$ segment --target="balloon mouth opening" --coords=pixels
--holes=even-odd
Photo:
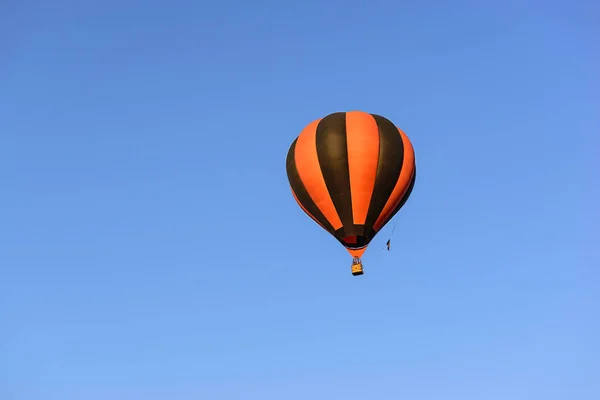
[[[361,235],[355,235],[353,236],[347,236],[341,239],[342,244],[347,248],[349,249],[356,250],[364,248],[367,246],[367,238]]]

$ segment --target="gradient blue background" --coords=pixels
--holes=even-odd
[[[596,400],[600,398],[600,301],[598,183],[600,56],[598,49],[600,5],[593,1],[403,1],[208,2],[180,1],[22,1],[3,1],[0,6],[0,332],[0,399],[5,400],[234,400],[366,399],[389,400]],[[385,114],[408,134],[416,148],[419,176],[411,200],[366,252],[364,277],[351,277],[346,250],[300,211],[288,189],[285,167],[287,148],[306,123],[331,112],[356,109]],[[397,221],[391,252],[381,250]]]

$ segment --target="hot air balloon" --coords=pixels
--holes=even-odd
[[[347,250],[353,258],[351,269],[353,275],[363,275],[362,257],[370,242],[404,205],[410,196],[415,182],[416,168],[414,148],[406,134],[385,117],[360,111],[332,113],[307,125],[291,145],[287,154],[286,167],[287,175],[293,196],[302,210],[319,225],[337,239]]]

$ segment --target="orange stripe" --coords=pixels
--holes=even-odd
[[[292,187],[291,190],[294,198],[302,210],[312,219],[324,229],[327,230],[327,228],[320,222],[301,204],[296,195]]]
[[[342,223],[331,198],[324,180],[318,159],[316,144],[316,129],[320,119],[309,124],[300,134],[297,141],[295,151],[295,161],[297,170],[301,180],[305,187],[309,195],[319,209],[336,231],[342,227]]]
[[[379,152],[379,135],[377,123],[373,117],[367,113],[358,111],[346,112],[346,133],[350,183],[353,218],[354,224],[362,225],[365,224],[366,219],[375,183]]]
[[[375,231],[379,231],[382,227],[382,225],[401,200],[410,185],[410,182],[415,170],[414,165],[415,156],[413,146],[408,138],[402,130],[398,129],[403,141],[404,149],[404,156],[402,168],[399,178],[393,190],[391,195],[374,225]]]

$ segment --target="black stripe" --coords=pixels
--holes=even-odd
[[[291,187],[302,206],[310,213],[324,226],[327,231],[333,235],[335,235],[335,230],[311,198],[300,178],[295,161],[295,149],[298,138],[296,138],[290,147],[287,155],[286,164],[286,168],[288,180]]]
[[[328,115],[321,120],[317,126],[316,131],[316,142],[318,158],[321,170],[330,196],[344,228],[342,234],[347,235],[352,235],[356,233],[351,232],[353,225],[353,217],[350,182],[347,145],[346,126],[346,112],[336,112]]]
[[[401,172],[404,156],[404,148],[402,138],[396,126],[390,120],[378,115],[372,114],[378,126],[380,143],[378,162],[374,188],[365,223],[365,236],[370,237],[374,236],[373,226],[380,215],[394,188],[399,178]]]
[[[414,165],[414,171],[413,176],[409,185],[409,186],[402,199],[390,215],[385,221],[382,227],[386,225],[400,210],[402,208],[409,198],[413,190],[416,178],[416,165]]]

